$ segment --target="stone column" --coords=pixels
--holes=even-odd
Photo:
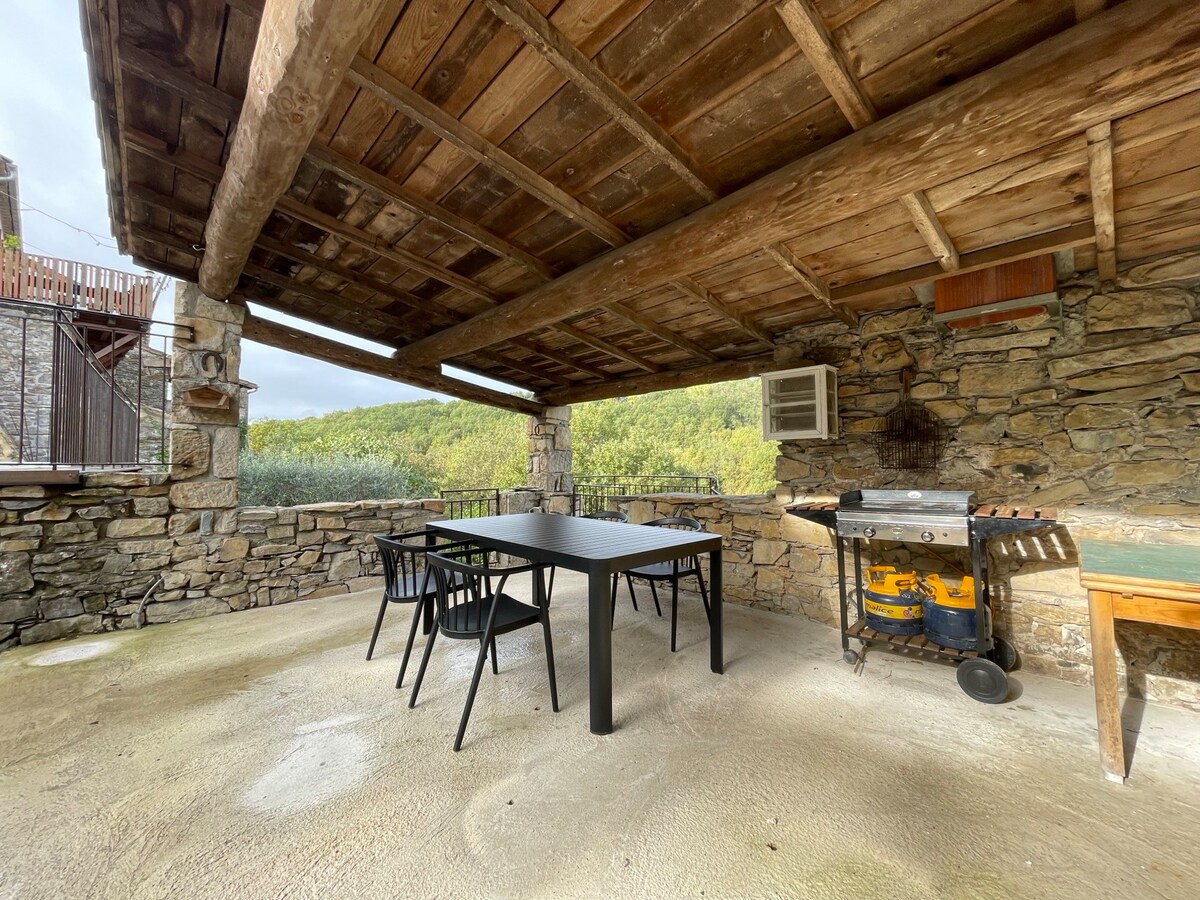
[[[544,494],[546,507],[553,512],[570,513],[570,496],[573,491],[571,435],[570,428],[571,408],[567,406],[545,407],[540,415],[530,417],[528,425],[529,447],[529,485]]]
[[[175,322],[193,329],[192,337],[177,336],[173,344],[172,363],[171,476],[170,501],[174,508],[170,528],[175,535],[194,531],[228,533],[234,529],[237,500],[240,401],[239,377],[243,308],[206,297],[197,285],[179,282],[176,289]]]

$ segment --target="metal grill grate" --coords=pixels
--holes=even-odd
[[[949,440],[949,431],[933,414],[909,397],[910,373],[905,371],[902,377],[901,403],[887,414],[881,427],[875,429],[873,442],[879,457],[881,468],[891,470],[926,470],[935,469]]]

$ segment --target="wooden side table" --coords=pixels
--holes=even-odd
[[[1114,631],[1114,621],[1120,619],[1200,630],[1200,547],[1182,545],[1137,544],[1083,539],[1080,544],[1080,581],[1089,592],[1090,624],[1094,681],[1101,759],[1106,778],[1123,784],[1127,773],[1124,750]]]

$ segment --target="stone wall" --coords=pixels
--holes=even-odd
[[[243,508],[225,511],[182,509],[172,503],[170,484],[162,476],[107,474],[88,476],[82,485],[65,489],[35,486],[0,487],[0,649],[63,637],[186,619],[376,587],[381,572],[372,536],[417,529],[443,512],[440,500],[369,501],[284,508]]]
[[[1122,275],[1120,284],[1102,291],[1093,277],[1064,284],[1062,322],[1042,316],[954,335],[939,333],[925,307],[863,318],[859,334],[830,325],[792,336],[806,358],[838,368],[842,436],[836,440],[783,442],[777,464],[777,480],[795,496],[837,492],[862,486],[943,487],[976,491],[977,499],[1059,506],[1086,504],[1151,514],[1200,512],[1200,326],[1197,282],[1146,288],[1147,274],[1137,267]],[[901,370],[913,372],[912,396],[949,428],[950,440],[938,469],[926,472],[883,471],[870,435],[900,400]]]
[[[1059,527],[1038,535],[1016,535],[989,542],[997,633],[1018,648],[1022,670],[1052,675],[1074,683],[1090,683],[1091,673],[1087,596],[1078,581],[1078,541],[1084,537],[1194,545],[1200,553],[1200,518],[1148,517],[1082,507],[1064,511]],[[828,625],[837,625],[839,599],[835,548],[829,530],[785,513],[778,499],[768,496],[659,495],[651,497],[619,498],[611,505],[626,512],[635,523],[670,515],[689,515],[723,538],[725,601],[786,614],[805,616]],[[1133,695],[1200,711],[1200,643],[1195,632],[1119,621],[1116,634]],[[966,553],[952,548],[865,544],[867,559],[958,577],[955,568],[969,571]],[[829,653],[840,653],[837,635],[829,634]]]

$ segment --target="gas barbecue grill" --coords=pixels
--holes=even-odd
[[[959,663],[958,680],[965,693],[982,702],[1002,702],[1008,694],[1007,673],[1015,664],[1015,650],[992,634],[986,542],[993,537],[1055,526],[1057,510],[997,505],[972,506],[973,492],[865,489],[843,493],[837,502],[795,504],[786,509],[790,514],[825,526],[835,531],[840,593],[841,637],[844,657],[849,664],[857,664],[862,656],[850,648],[850,638],[859,639],[864,649],[876,643],[929,652]],[[876,631],[866,624],[863,597],[863,571],[861,545],[863,540],[906,542],[969,548],[975,585],[976,631],[975,650],[961,650],[936,644],[922,635],[897,635]],[[851,542],[854,566],[856,622],[850,623],[845,544]]]

